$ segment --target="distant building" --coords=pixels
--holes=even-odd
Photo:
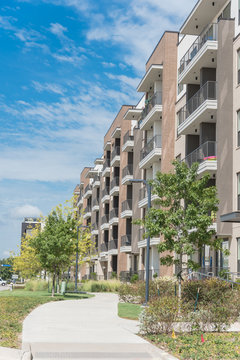
[[[41,221],[37,218],[30,217],[26,217],[22,223],[21,235],[21,239],[27,235],[32,235],[32,232],[34,228],[40,224],[41,227]]]

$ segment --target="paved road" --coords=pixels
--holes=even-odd
[[[153,346],[140,337],[135,334],[138,332],[138,323],[135,321],[120,319],[117,315],[117,309],[118,297],[114,294],[97,294],[94,298],[87,299],[56,302],[45,304],[34,310],[25,320],[23,326],[22,345],[24,350],[31,348],[34,360],[73,359],[89,360],[102,359],[112,360],[113,359],[146,360],[155,359],[157,360],[176,359]]]
[[[9,290],[9,286],[7,285],[8,286],[4,286],[0,285],[0,291]]]

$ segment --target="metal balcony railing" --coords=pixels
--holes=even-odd
[[[114,178],[111,182],[111,191],[114,187],[119,186],[119,177],[114,177]]]
[[[85,214],[91,212],[92,206],[90,205],[86,205],[88,206],[84,209],[85,213]]]
[[[139,193],[139,201],[140,201],[146,198],[147,196],[147,191],[145,185],[144,187],[140,188]]]
[[[217,149],[217,145],[216,141],[207,141],[191,153],[185,157],[186,158],[182,160],[185,161],[190,168],[194,162],[200,163],[199,164],[207,160],[216,160]]]
[[[197,93],[192,96],[183,108],[181,108],[177,115],[178,115],[178,125],[180,125],[198,108],[207,100],[216,100],[217,98],[217,85],[215,81],[208,81],[201,87]]]
[[[130,131],[126,131],[128,132],[124,135],[123,142],[124,145],[127,141],[133,141],[134,140],[134,136],[130,135]]]
[[[100,176],[98,175],[94,175],[93,179],[93,183],[97,181],[100,181]]]
[[[132,199],[128,199],[122,202],[122,212],[126,211],[127,210],[132,210]]]
[[[113,208],[110,212],[110,219],[115,218],[119,216],[119,208]]]
[[[108,242],[105,243],[105,242],[101,244],[100,247],[101,252],[107,252],[108,250]]]
[[[154,107],[156,105],[162,105],[162,93],[163,92],[159,91],[155,93],[154,94],[150,99],[149,99],[145,101],[145,107],[142,112],[141,115],[139,122],[140,125],[141,123],[148,114]]]
[[[180,66],[178,71],[180,75],[184,71],[188,65],[193,59],[206,42],[211,40],[213,41],[217,41],[218,37],[218,24],[215,23],[210,25],[210,27],[206,30],[205,28],[204,30],[198,37],[194,42],[186,53],[180,61]]]
[[[99,199],[98,198],[94,198],[92,205],[94,208],[94,206],[98,206],[99,204]]]
[[[85,187],[84,191],[85,195],[89,190],[92,190],[92,186],[93,185],[89,184]]]
[[[124,177],[129,175],[133,175],[133,166],[134,165],[131,164],[127,165],[127,166],[123,168],[122,173],[122,178],[124,178]]]
[[[109,195],[109,192],[110,188],[111,187],[107,186],[102,190],[102,198],[107,195]]]
[[[108,249],[111,250],[118,249],[118,239],[114,239],[109,242],[109,246]]]
[[[128,234],[121,237],[121,247],[127,246],[131,246],[132,235],[130,234]]]
[[[119,156],[120,154],[120,146],[117,146],[113,149],[111,157],[112,155],[111,159],[112,157],[112,161],[113,160],[115,156]]]
[[[105,169],[110,167],[110,159],[106,159],[103,165],[103,167],[102,171],[106,170]]]
[[[161,135],[156,135],[147,143],[141,151],[140,154],[140,159],[142,160],[156,148],[161,148]]]
[[[109,214],[106,214],[102,217],[101,222],[103,224],[109,223]]]

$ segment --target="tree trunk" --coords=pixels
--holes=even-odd
[[[60,291],[59,280],[59,271],[57,274],[57,293],[58,295]]]
[[[52,281],[52,297],[54,297],[55,293],[55,280],[56,274],[54,271]]]

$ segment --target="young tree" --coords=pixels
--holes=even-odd
[[[27,234],[23,237],[21,241],[21,245],[19,248],[19,255],[12,254],[12,257],[13,269],[15,272],[19,272],[22,277],[28,279],[33,277],[40,273],[42,269],[41,265],[37,257],[36,252],[36,251],[31,244],[32,239],[33,239],[38,236],[38,235],[40,231],[40,225],[32,229],[31,234]]]
[[[5,280],[11,279],[12,278],[13,270],[12,265],[13,265],[11,256],[10,258],[5,258],[0,260],[0,277]],[[3,265],[10,265],[9,267],[1,266]]]
[[[155,202],[158,208],[151,208],[145,220],[145,225],[151,238],[160,234],[164,237],[158,247],[159,252],[162,254],[161,259],[161,264],[169,266],[174,264],[179,267],[179,295],[181,298],[181,271],[185,268],[197,269],[200,266],[190,258],[196,252],[201,250],[204,245],[208,245],[212,248],[217,249],[221,249],[221,240],[214,237],[216,231],[211,227],[212,223],[211,213],[217,213],[218,207],[218,202],[216,188],[215,186],[208,187],[209,175],[204,175],[200,180],[198,174],[198,164],[194,163],[190,169],[184,162],[173,161],[176,170],[172,173],[158,173],[155,180],[152,181],[153,193],[157,195],[159,199]]]

